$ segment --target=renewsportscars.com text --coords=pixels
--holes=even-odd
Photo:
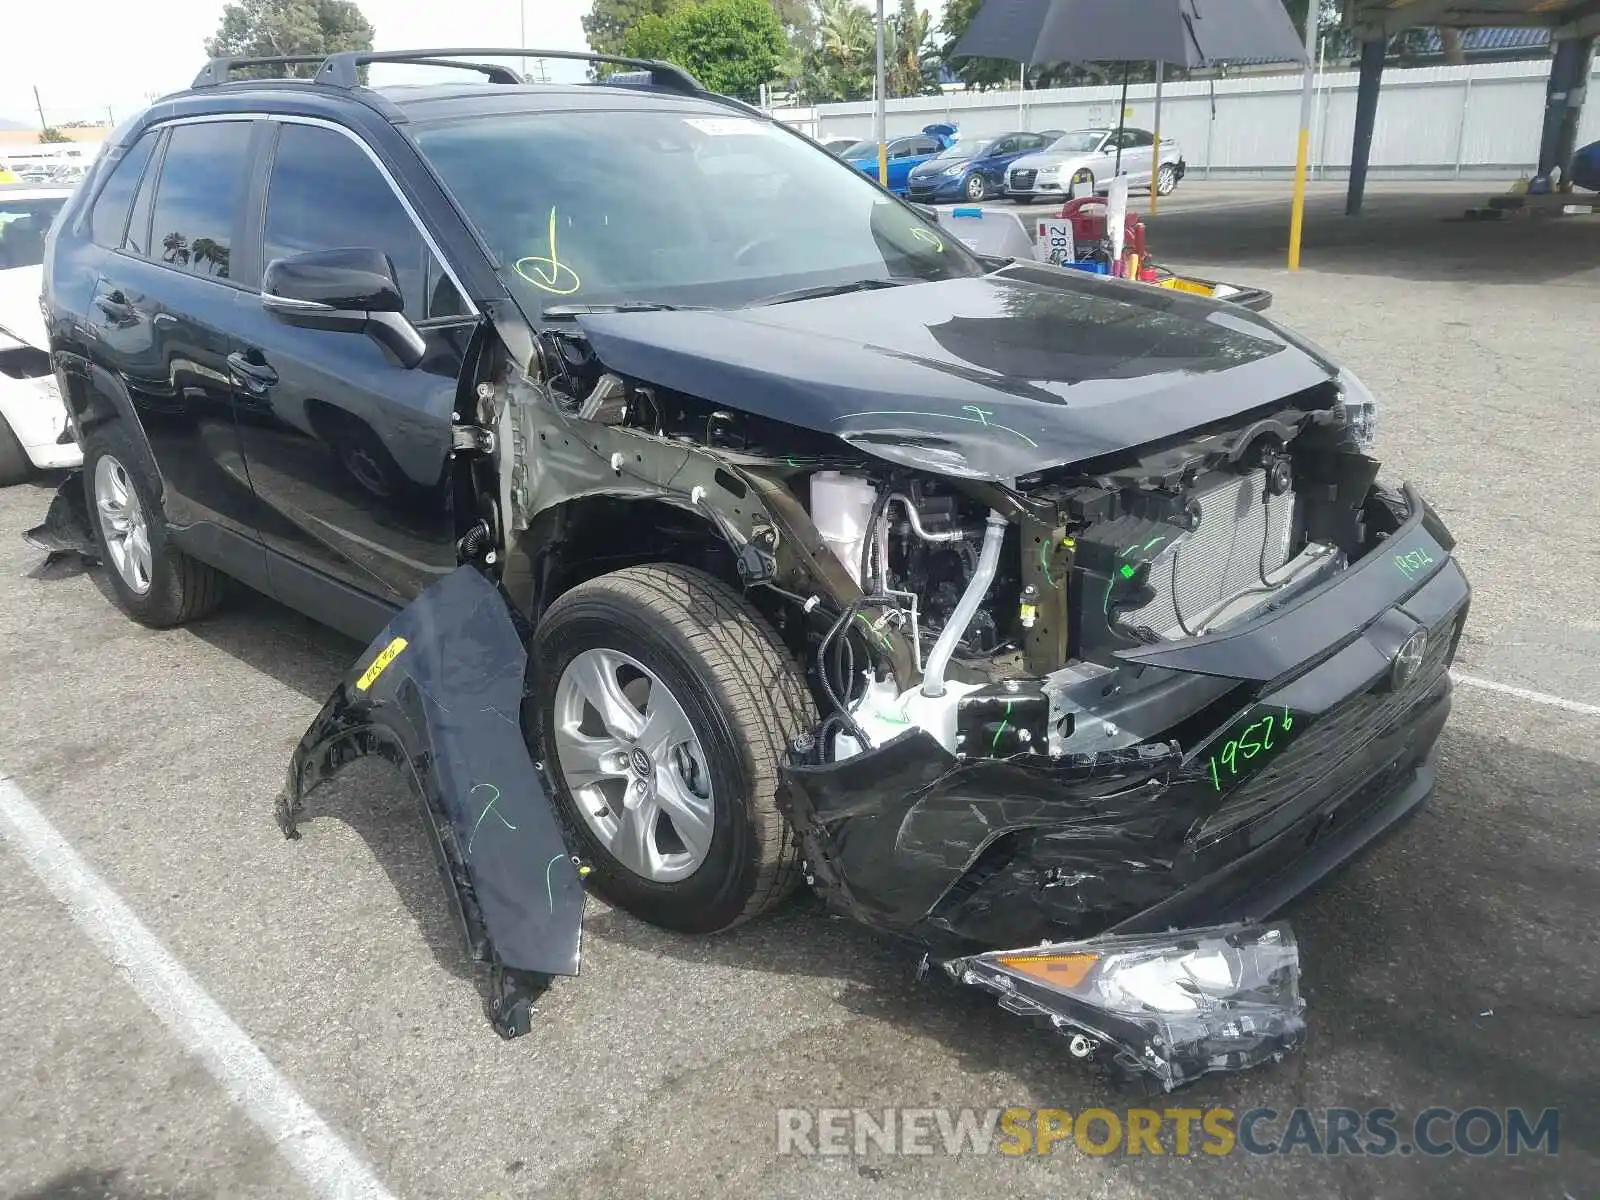
[[[1226,1108],[1091,1108],[1075,1112],[1049,1108],[966,1109],[901,1107],[884,1109],[792,1108],[777,1110],[776,1153],[802,1156],[995,1154],[1012,1156],[1075,1152],[1091,1155],[1205,1155],[1412,1156],[1557,1154],[1559,1147],[1560,1110],[1430,1107],[1408,1116],[1390,1108],[1256,1108],[1239,1112]]]

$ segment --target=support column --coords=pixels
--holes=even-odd
[[[1346,216],[1357,216],[1361,212],[1370,157],[1371,145],[1375,125],[1381,80],[1387,48],[1387,37],[1381,36],[1362,42],[1359,79],[1354,122],[1354,132],[1347,197]]]
[[[1565,182],[1571,168],[1583,102],[1596,40],[1594,36],[1561,40],[1556,43],[1547,89],[1547,98],[1537,174],[1544,176],[1559,164]]]

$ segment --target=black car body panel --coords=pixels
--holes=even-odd
[[[444,879],[472,958],[536,990],[543,977],[578,974],[584,889],[539,773],[530,760],[520,722],[527,662],[522,631],[501,592],[474,567],[465,565],[425,591],[388,625],[329,699],[295,750],[278,811],[285,835],[296,838],[306,796],[353,759],[375,752],[402,769],[421,803]],[[513,987],[494,997],[501,1032],[526,1031],[525,995]]]
[[[987,479],[1008,479],[1067,462],[1094,458],[1195,428],[1275,399],[1331,382],[1333,366],[1284,336],[1268,319],[1173,291],[1041,267],[1014,266],[981,276],[778,305],[730,310],[586,315],[579,320],[601,361],[613,371],[705,397],[711,402],[838,436],[869,454],[888,448],[900,462],[921,449],[930,466]]]

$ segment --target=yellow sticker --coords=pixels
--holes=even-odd
[[[404,637],[395,637],[377,656],[369,667],[356,682],[357,691],[366,691],[401,652],[405,650],[408,644]]]

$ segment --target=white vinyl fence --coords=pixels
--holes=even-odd
[[[1438,179],[1516,175],[1536,167],[1545,104],[1548,60],[1385,71],[1371,156],[1371,177]],[[1302,76],[1288,74],[1168,83],[1163,92],[1162,135],[1178,138],[1193,177],[1271,177],[1293,172]],[[1119,86],[1031,91],[989,91],[891,100],[887,105],[889,137],[915,132],[931,122],[952,121],[966,138],[1020,129],[1071,129],[1116,124]],[[1311,159],[1316,177],[1341,178],[1349,172],[1358,72],[1344,69],[1318,75]],[[872,136],[873,107],[870,101],[773,110],[773,115],[820,139]],[[1129,87],[1127,124],[1150,128],[1154,125],[1153,83]],[[1579,147],[1600,138],[1600,88],[1591,88],[1578,136]]]

